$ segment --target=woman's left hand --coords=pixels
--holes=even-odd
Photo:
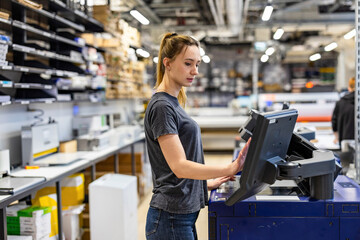
[[[223,176],[225,177],[220,177],[212,180],[208,180],[207,183],[207,187],[209,191],[217,188],[223,183],[224,183],[230,180],[233,181],[235,180],[235,177],[233,176]]]

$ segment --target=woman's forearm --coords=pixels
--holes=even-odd
[[[231,164],[214,166],[209,166],[202,164],[197,163],[186,159],[178,161],[173,167],[172,165],[172,170],[178,178],[185,178],[201,180],[205,180],[224,176],[228,176],[233,174],[231,167]]]

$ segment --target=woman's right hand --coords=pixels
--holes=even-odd
[[[251,139],[251,137],[247,142],[245,146],[242,149],[238,155],[238,156],[232,163],[230,167],[231,167],[231,171],[230,175],[234,175],[236,174],[243,169],[247,153],[250,145]]]

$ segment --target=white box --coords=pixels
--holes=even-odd
[[[79,214],[83,211],[84,207],[84,204],[81,205],[73,206],[66,210],[62,212],[63,218],[63,230],[65,237],[66,240],[76,240],[80,238],[81,237],[80,233]]]
[[[7,235],[7,239],[10,240],[33,240],[32,236],[23,236],[11,235]]]
[[[133,176],[118,174],[107,174],[89,184],[89,201],[90,223],[90,232],[91,240],[119,240],[136,240],[138,235],[137,222],[137,206],[138,202],[137,195],[137,178]]]

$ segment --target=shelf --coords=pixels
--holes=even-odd
[[[14,83],[14,88],[27,89],[46,89],[48,90],[53,89],[54,86],[52,85],[43,84],[35,83]]]
[[[0,44],[11,45],[12,44],[11,41],[0,40]]]
[[[0,102],[0,106],[10,105],[11,103],[11,101],[7,101],[3,102]]]
[[[59,16],[60,15],[73,22],[77,22],[82,24],[85,26],[85,30],[95,32],[104,32],[104,28],[103,24],[92,18],[87,16],[86,14],[78,10],[72,10],[67,7],[66,4],[58,0],[50,0],[49,2],[50,8],[56,10]]]
[[[84,46],[94,48],[98,51],[103,52],[107,52],[108,50],[104,48],[95,46],[93,45],[89,45],[91,44],[86,43],[86,45]]]
[[[13,86],[13,82],[12,81],[4,80],[0,80],[0,88],[12,88]]]
[[[58,60],[81,64],[85,62],[72,59],[70,57],[63,55],[58,54],[53,52],[42,50],[38,50],[34,48],[21,45],[17,44],[12,44],[13,50],[31,54],[46,58],[49,58]]]
[[[54,98],[42,98],[37,99],[15,99],[11,102],[14,104],[20,104],[24,105],[32,103],[53,103],[57,100]]]
[[[11,70],[14,68],[12,66],[8,65],[4,66],[0,66],[0,70]]]
[[[52,13],[42,9],[35,9],[27,6],[14,0],[12,0],[12,2],[20,6],[32,11],[36,12],[41,15],[49,18],[50,20],[55,21],[56,21],[63,24],[64,25],[71,27],[81,32],[83,32],[85,31],[85,27],[81,25],[76,24],[68,20],[56,15],[55,13]]]
[[[63,91],[84,91],[86,90],[85,86],[84,88],[77,88],[65,86],[61,86],[63,87],[58,87],[58,90]]]
[[[12,0],[12,3],[18,4],[17,5],[33,11],[38,13],[43,16],[45,16],[49,18],[54,18],[56,14],[48,12],[47,11],[42,9],[38,9],[32,8],[19,2],[15,0]]]
[[[71,45],[82,48],[83,47],[85,46],[74,41],[61,36],[55,35],[55,38],[54,39],[68,44]]]
[[[71,27],[81,32],[84,32],[85,31],[85,27],[83,25],[79,25],[72,22],[71,21],[64,18],[60,16],[56,15],[55,16],[55,20]]]
[[[84,58],[86,62],[90,62],[98,64],[105,64],[105,61],[92,60],[84,57]]]
[[[133,81],[123,80],[122,80],[118,79],[120,80],[112,79],[107,78],[107,81],[114,82],[118,82],[131,83],[139,85],[143,85],[146,83],[141,83]]]
[[[11,101],[1,102],[0,101],[0,106],[3,106],[13,104],[25,105],[33,103],[44,103],[48,104],[57,103],[77,103],[81,102],[96,103],[103,103],[115,101],[121,101],[131,99],[139,99],[148,100],[151,98],[139,97],[135,98],[125,97],[126,98],[108,99],[103,99],[98,101],[84,100],[72,100],[68,101],[64,100],[57,100],[54,98],[33,99],[15,99]]]
[[[82,47],[84,46],[72,40],[59,36],[58,37],[55,33],[49,32],[44,31],[31,26],[16,20],[13,20],[12,25],[19,28],[42,36],[47,38],[59,41],[78,47]]]
[[[70,77],[77,76],[80,74],[73,72],[66,71],[60,70],[56,70],[46,69],[36,68],[24,66],[13,66],[12,68],[8,69],[2,69],[5,70],[10,70],[24,72],[40,74],[44,74],[56,76],[60,76]]]
[[[0,66],[0,70],[15,71],[28,73],[43,74],[55,76],[64,77],[71,77],[78,76],[79,74],[75,72],[66,71],[62,70],[57,70],[37,68],[24,66]]]
[[[0,18],[0,23],[4,23],[10,25],[11,25],[11,19],[7,20],[2,18]]]

